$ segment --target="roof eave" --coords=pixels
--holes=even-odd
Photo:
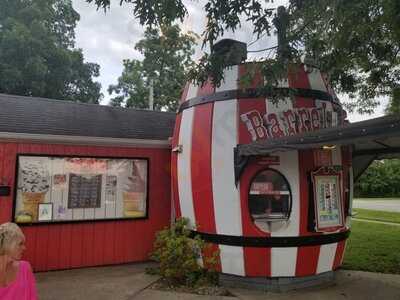
[[[0,132],[0,142],[14,142],[18,143],[25,142],[49,144],[63,144],[74,145],[97,146],[129,147],[140,148],[154,148],[169,149],[171,145],[169,140],[143,139],[114,138],[108,137],[79,136],[63,135],[35,134],[27,133],[5,132]]]

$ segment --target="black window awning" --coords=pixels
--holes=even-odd
[[[379,159],[400,157],[400,116],[387,116],[364,121],[348,124],[338,127],[324,129],[286,137],[258,141],[248,144],[241,144],[236,147],[235,152],[235,170],[237,173],[237,180],[248,158],[252,156],[260,156],[269,155],[278,152],[296,150],[322,148],[325,146],[334,146],[349,145],[353,146],[353,168],[354,178],[357,178],[368,166],[374,159]]]

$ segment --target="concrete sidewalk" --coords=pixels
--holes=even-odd
[[[162,299],[168,300],[172,299],[193,300],[219,299],[230,300],[238,299],[243,300],[257,299],[280,300],[334,300],[338,299],[371,300],[400,300],[400,275],[393,275],[352,271],[337,271],[336,276],[336,282],[329,286],[305,289],[282,294],[272,293],[266,293],[259,291],[230,288],[231,293],[236,297],[222,297],[204,296],[155,290],[148,287],[156,281],[158,277],[145,274],[145,268],[152,265],[148,263],[141,263],[107,267],[101,267],[41,273],[36,274],[40,300],[121,300],[140,299],[149,300]]]

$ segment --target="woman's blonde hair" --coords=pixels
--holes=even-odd
[[[14,247],[20,240],[24,238],[24,235],[20,228],[15,223],[7,222],[8,223],[1,224],[0,227],[0,255],[4,255],[8,251]]]

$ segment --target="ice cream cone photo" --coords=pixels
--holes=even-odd
[[[25,157],[21,157],[19,162],[21,167],[18,180],[18,197],[20,197],[20,205],[17,211],[17,215],[26,216],[31,216],[31,222],[34,222],[38,220],[38,208],[40,203],[44,203],[50,185],[49,172],[44,163],[42,158]],[[23,220],[28,220],[28,218],[24,216]]]
[[[123,198],[123,213],[125,217],[136,217],[145,216],[146,212],[145,209],[145,184],[143,179],[140,175],[138,168],[134,162],[132,165],[132,172],[128,178],[127,183],[126,181],[124,190],[122,194]]]
[[[138,192],[123,192],[123,200],[124,212],[124,216],[128,217],[137,216],[144,216],[143,201],[143,195],[145,194]]]
[[[44,192],[36,192],[38,193],[32,192],[24,192],[22,193],[23,201],[23,210],[28,213],[32,216],[32,221],[37,221],[38,213],[38,207],[39,203],[44,203],[46,193]]]

